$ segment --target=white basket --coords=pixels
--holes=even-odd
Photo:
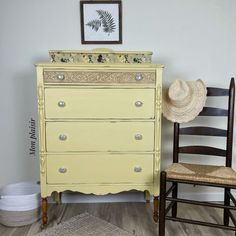
[[[9,226],[21,226],[30,224],[36,221],[40,218],[40,188],[39,184],[32,182],[20,182],[22,183],[11,184],[4,187],[0,190],[0,223]]]

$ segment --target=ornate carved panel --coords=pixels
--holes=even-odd
[[[93,71],[44,71],[44,82],[47,83],[119,83],[117,84],[122,83],[143,84],[154,84],[155,82],[155,72],[111,72]]]

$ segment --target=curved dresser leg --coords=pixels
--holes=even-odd
[[[58,206],[59,205],[61,204],[61,192],[54,192],[54,196],[53,194],[54,198],[54,200]]]
[[[158,222],[159,216],[159,211],[158,213],[159,207],[159,201],[158,196],[154,196],[154,209],[153,218],[156,223]]]
[[[42,227],[45,227],[47,224],[48,219],[47,214],[48,203],[47,198],[42,198]]]
[[[62,199],[61,201],[62,197],[62,192],[59,192],[58,195],[59,195],[59,199],[58,204],[61,205],[62,203]]]
[[[146,201],[146,203],[150,203],[150,192],[147,190],[145,190],[144,193],[144,197]]]

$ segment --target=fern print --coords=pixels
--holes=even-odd
[[[107,11],[101,10],[97,10],[97,12],[101,21],[103,28],[103,30],[104,32],[109,34],[115,31],[116,27],[114,20],[114,19],[111,14]]]
[[[86,25],[91,27],[91,28],[97,32],[98,30],[101,26],[101,21],[99,20],[93,20],[89,21]]]
[[[86,25],[87,26],[92,27],[90,28],[96,32],[98,31],[100,27],[102,28],[103,32],[108,34],[113,33],[116,29],[116,25],[111,13],[107,11],[103,10],[96,10],[97,13],[99,17],[99,19],[94,19],[88,22]]]

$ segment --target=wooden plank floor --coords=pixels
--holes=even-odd
[[[110,222],[130,232],[139,236],[158,236],[158,225],[152,221],[152,204],[138,203],[81,203],[79,204],[64,204],[60,205],[50,204],[49,209],[49,223],[48,227],[51,227],[74,216],[84,212],[87,212]],[[226,231],[214,228],[204,227],[167,221],[166,224],[166,236],[219,236],[230,236],[236,235],[231,231]],[[178,216],[184,216],[183,213],[185,213],[185,217],[191,219],[195,219],[214,222],[221,222],[222,210],[215,210],[211,208],[201,207],[200,209],[195,206],[191,206],[181,205],[179,209]],[[31,236],[41,231],[40,226],[40,221],[39,221],[29,226],[14,228],[10,228],[0,225],[0,236]]]

